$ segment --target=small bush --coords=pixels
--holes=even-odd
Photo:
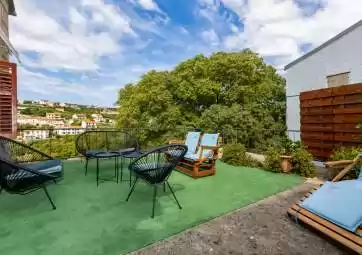
[[[362,148],[360,147],[340,147],[332,154],[330,158],[332,161],[347,160],[353,160],[358,154],[362,153]],[[358,167],[354,167],[356,168],[351,169],[347,175],[346,175],[345,179],[355,179],[359,176],[360,170],[360,168]]]
[[[313,163],[312,164],[313,158],[313,157],[305,148],[301,147],[295,149],[292,155],[292,163],[294,171],[298,174],[304,177],[315,177],[316,175],[316,169]]]
[[[360,147],[341,147],[334,151],[330,158],[332,161],[345,160],[353,160],[358,154],[362,153],[362,148]]]
[[[246,150],[244,146],[241,144],[229,144],[224,146],[223,147],[223,156],[221,160],[226,163],[231,165],[238,166],[242,166],[257,167],[262,166],[260,162],[252,158],[248,155],[246,154]]]
[[[264,164],[265,168],[270,171],[275,172],[281,172],[280,161],[281,150],[278,148],[270,147],[267,151]]]

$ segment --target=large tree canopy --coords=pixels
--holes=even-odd
[[[178,128],[198,127],[207,130],[238,130],[241,139],[245,139],[249,136],[259,136],[261,141],[265,141],[267,137],[260,137],[263,130],[275,130],[279,133],[285,129],[285,80],[277,74],[275,69],[271,66],[266,64],[261,57],[249,50],[233,53],[218,52],[209,57],[200,55],[180,63],[170,72],[151,71],[142,76],[139,82],[134,84],[128,84],[120,90],[118,102],[120,106],[118,124],[119,128],[144,128],[143,138],[156,141],[163,137],[165,138],[173,136]]]

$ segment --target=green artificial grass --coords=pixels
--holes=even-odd
[[[39,190],[27,196],[10,195],[3,191],[0,197],[0,254],[13,255],[25,254],[34,255],[117,255],[141,248],[146,245],[165,238],[191,227],[289,188],[301,182],[301,178],[293,175],[276,174],[257,169],[242,167],[234,167],[218,161],[216,175],[196,180],[175,171],[169,180],[183,208],[179,210],[169,191],[164,192],[159,187],[155,218],[151,220],[152,198],[152,191],[151,187],[141,182],[137,184],[136,189],[128,202],[124,202],[129,190],[128,181],[117,184],[113,182],[105,182],[96,187],[94,162],[90,163],[88,175],[84,176],[83,161],[65,161],[65,173],[64,180],[57,184],[49,186],[49,191],[58,208],[53,211],[43,191]],[[101,161],[101,173],[111,175],[113,170],[113,161]],[[124,170],[124,178],[128,179],[128,170]]]

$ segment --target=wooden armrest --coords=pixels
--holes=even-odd
[[[201,146],[202,151],[204,149],[210,149],[214,150],[219,148],[219,146]]]
[[[343,165],[351,164],[355,161],[353,160],[342,160],[338,161],[329,161],[324,163],[325,166],[328,167],[345,166]]]
[[[183,144],[186,142],[183,140],[171,140],[170,139],[169,144]]]

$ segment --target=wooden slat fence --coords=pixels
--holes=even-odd
[[[362,83],[303,92],[300,94],[301,138],[302,142],[307,146],[309,151],[317,158],[322,159],[328,158],[333,152],[333,150],[341,146],[357,146],[362,145],[362,130],[357,128],[357,124],[362,123]]]

